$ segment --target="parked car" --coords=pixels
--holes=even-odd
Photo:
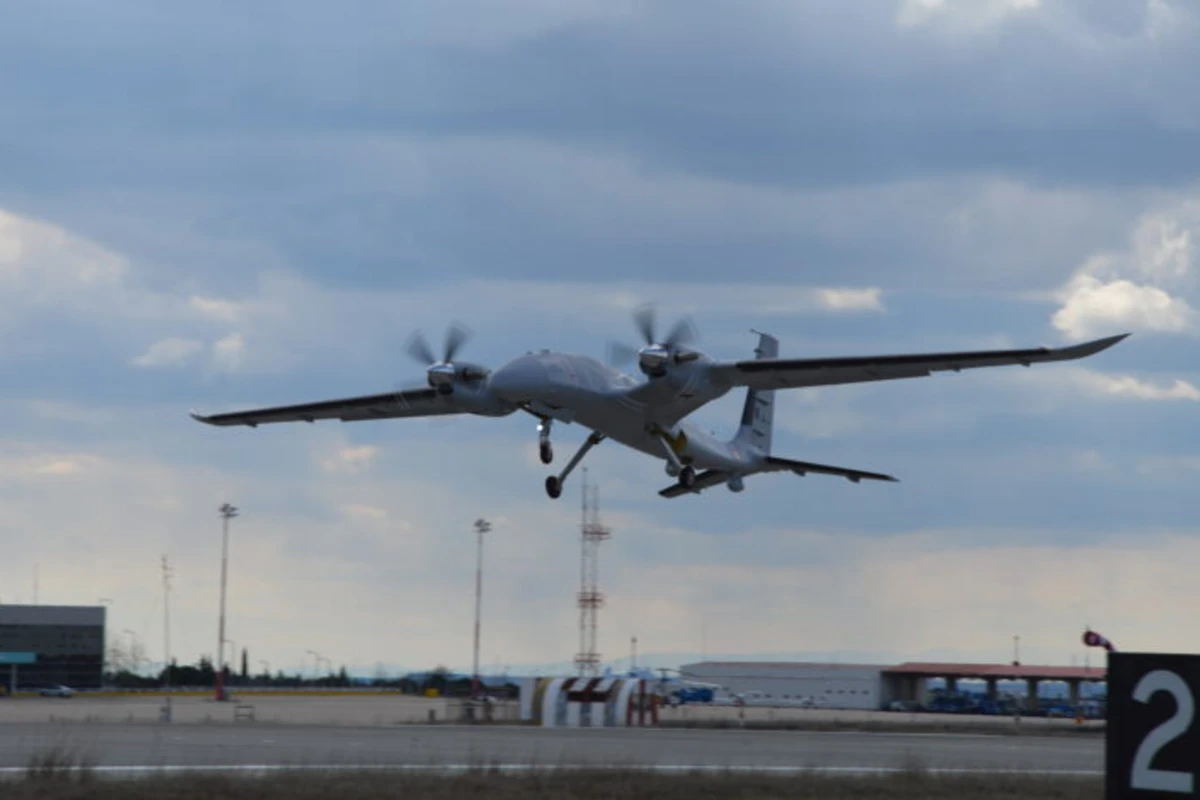
[[[74,692],[71,688],[61,684],[42,688],[38,690],[39,695],[46,697],[52,697],[69,698],[73,696]]]
[[[893,700],[888,705],[887,710],[899,712],[915,712],[921,710],[919,702],[908,700]]]
[[[1045,713],[1047,717],[1057,717],[1070,718],[1076,716],[1076,709],[1068,703],[1062,702],[1048,704],[1045,708]]]
[[[1008,704],[1001,700],[989,698],[986,698],[980,701],[978,708],[978,713],[985,715],[1005,715],[1013,713]]]
[[[940,695],[931,699],[924,707],[926,711],[934,713],[955,714],[974,713],[978,706],[971,698],[964,695]]]

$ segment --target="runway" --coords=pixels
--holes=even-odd
[[[890,733],[668,729],[547,729],[519,726],[301,726],[269,723],[181,724],[67,722],[63,723],[0,723],[0,770],[10,774],[26,766],[32,756],[58,746],[101,768],[187,768],[311,766],[347,767],[356,766],[538,765],[550,767],[569,765],[625,766],[667,769],[693,766],[774,771],[821,768],[833,771],[890,770],[916,766],[942,771],[1010,770],[1070,774],[1103,774],[1103,740],[1093,736],[1014,736]]]

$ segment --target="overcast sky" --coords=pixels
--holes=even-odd
[[[607,339],[636,340],[629,310],[653,299],[666,320],[690,313],[711,356],[749,357],[756,327],[778,335],[784,356],[1046,345],[1132,331],[1129,341],[1088,361],[787,393],[778,404],[778,454],[898,475],[894,486],[775,475],[751,478],[745,491],[662,501],[662,464],[608,443],[587,459],[614,537],[602,547],[601,649],[606,660],[627,656],[630,636],[659,664],[716,654],[838,658],[1008,660],[1017,633],[1024,661],[1083,662],[1079,633],[1089,624],[1126,649],[1196,651],[1200,517],[1197,513],[1200,295],[1200,13],[1186,0],[844,0],[838,3],[591,0],[207,4],[8,2],[0,40],[0,480],[0,601],[43,603],[110,603],[110,632],[135,631],[152,659],[162,659],[160,555],[174,563],[172,649],[183,662],[216,650],[221,502],[238,504],[231,551],[228,636],[274,667],[298,668],[309,649],[356,669],[470,665],[475,517],[488,516],[482,661],[487,665],[565,662],[577,651],[578,480],[549,502],[530,417],[211,429],[185,414],[385,391],[423,380],[402,346],[415,327],[437,340],[452,319],[477,332],[463,356],[491,365],[542,346],[602,357]],[[735,393],[697,415],[715,433],[732,434],[742,397]],[[560,458],[587,435],[577,426],[555,427]]]

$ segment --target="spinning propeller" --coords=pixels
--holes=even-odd
[[[441,394],[449,394],[453,392],[454,384],[460,380],[476,380],[487,376],[487,370],[472,364],[455,364],[454,359],[458,352],[471,337],[473,333],[462,324],[455,322],[448,327],[445,337],[442,358],[437,360],[428,341],[419,330],[411,335],[406,346],[406,351],[416,360],[427,366],[427,383]]]
[[[700,354],[683,348],[697,337],[696,329],[688,317],[680,318],[661,341],[655,334],[655,305],[645,304],[635,309],[633,316],[634,322],[646,344],[639,349],[617,342],[609,342],[609,362],[615,366],[627,363],[636,357],[640,371],[651,377],[660,377],[666,374],[667,364],[695,360]]]

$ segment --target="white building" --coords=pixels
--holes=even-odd
[[[880,709],[892,698],[885,696],[883,672],[887,667],[878,665],[789,662],[746,662],[706,661],[681,666],[680,671],[683,679],[720,686],[719,696],[747,696],[748,703],[783,706],[813,703],[821,707],[853,709]]]

